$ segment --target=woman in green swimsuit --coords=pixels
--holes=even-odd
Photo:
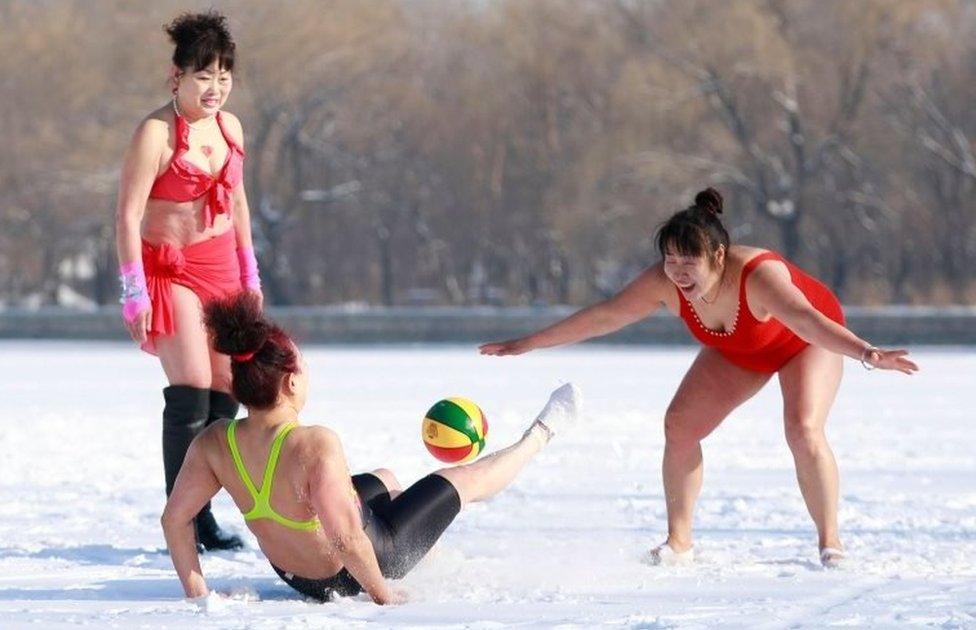
[[[579,393],[570,383],[554,391],[547,405],[515,444],[470,464],[436,471],[402,492],[395,476],[385,468],[351,478],[339,438],[333,430],[320,426],[301,426],[298,417],[306,402],[308,383],[307,366],[288,334],[261,314],[257,297],[244,292],[230,301],[213,303],[205,309],[207,327],[217,351],[232,356],[232,393],[249,411],[246,419],[214,423],[193,440],[161,519],[169,551],[187,597],[204,607],[214,601],[202,574],[193,533],[193,518],[204,504],[223,487],[229,493],[274,569],[286,583],[309,597],[325,601],[335,594],[350,595],[365,590],[377,604],[397,603],[403,597],[391,589],[386,578],[401,578],[425,555],[465,504],[488,498],[505,488],[553,435],[578,417]]]

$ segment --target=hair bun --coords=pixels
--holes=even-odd
[[[170,37],[172,42],[177,45],[189,45],[203,37],[209,36],[217,38],[222,43],[228,43],[232,41],[226,17],[212,9],[210,11],[199,13],[193,13],[189,12],[181,14],[170,23],[164,29]]]
[[[260,351],[268,341],[272,330],[272,325],[263,315],[258,297],[251,292],[243,291],[235,296],[209,303],[204,312],[204,321],[211,335],[213,347],[220,353],[230,355],[242,355],[253,354]]]
[[[699,192],[695,197],[695,207],[703,211],[716,215],[721,214],[723,210],[723,200],[722,195],[715,189],[710,187]]]

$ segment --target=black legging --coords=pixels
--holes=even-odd
[[[392,500],[389,491],[377,476],[367,473],[353,476],[352,483],[361,501],[364,529],[374,548],[382,574],[388,578],[403,578],[432,547],[460,511],[461,501],[457,491],[451,483],[441,476],[432,474],[421,479]],[[362,591],[362,587],[345,568],[331,578],[309,579],[287,573],[272,565],[280,577],[290,586],[302,594],[325,602],[335,595],[353,595]]]

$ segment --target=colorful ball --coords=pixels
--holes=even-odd
[[[429,452],[436,458],[444,462],[456,464],[472,461],[483,451],[488,430],[487,420],[480,408],[471,401],[458,396],[437,401],[428,411],[422,423],[422,437]]]

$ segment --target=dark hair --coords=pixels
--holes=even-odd
[[[175,45],[172,60],[174,65],[182,70],[190,69],[194,72],[202,70],[217,60],[221,69],[233,70],[236,47],[229,30],[226,17],[216,11],[212,10],[205,13],[183,13],[163,28]]]
[[[214,350],[232,356],[232,393],[239,402],[250,408],[265,409],[274,406],[281,388],[283,376],[300,372],[298,357],[294,342],[284,330],[263,315],[257,296],[245,290],[232,298],[210,302],[204,309],[204,319]]]
[[[722,213],[723,200],[720,192],[710,187],[696,194],[694,205],[676,213],[665,222],[658,230],[656,238],[657,246],[663,258],[668,248],[681,255],[694,256],[704,256],[711,259],[721,244],[728,250],[730,243],[729,235],[718,216]]]

